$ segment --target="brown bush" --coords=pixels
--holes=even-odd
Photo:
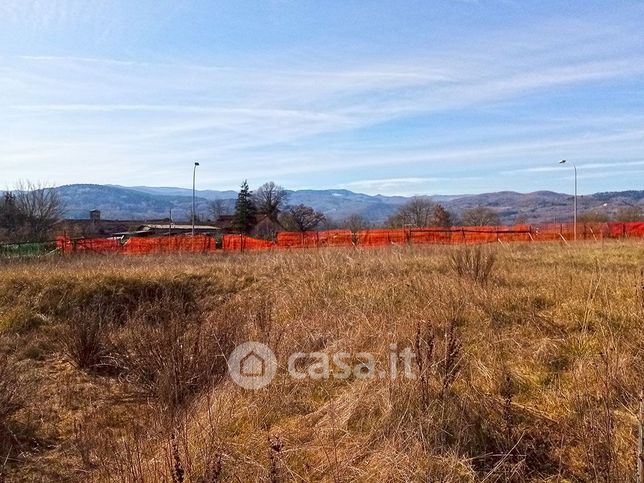
[[[195,314],[190,318],[172,306],[166,306],[165,315],[152,321],[146,311],[139,311],[140,317],[136,315],[122,328],[111,336],[113,363],[130,381],[134,382],[148,394],[158,400],[164,410],[172,414],[201,390],[217,383],[225,374],[227,370],[226,358],[236,344],[240,326],[229,320],[215,316],[204,318],[199,314]]]
[[[97,372],[113,367],[109,362],[110,348],[108,337],[110,325],[114,323],[113,311],[101,305],[79,308],[75,312],[66,323],[61,335],[65,353],[76,367]]]
[[[453,271],[460,277],[467,277],[479,283],[487,283],[493,272],[497,259],[496,253],[480,244],[473,247],[468,246],[460,248],[455,248],[450,255],[450,264]]]

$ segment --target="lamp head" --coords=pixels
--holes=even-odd
[[[565,158],[563,161],[562,159],[559,163],[559,164],[563,164],[567,162],[566,161]]]
[[[200,163],[199,162],[195,162],[194,165],[196,166],[200,166]]]

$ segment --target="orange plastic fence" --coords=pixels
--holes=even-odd
[[[628,223],[626,227],[627,235],[627,236],[636,237],[644,237],[644,222],[635,222],[631,223]]]
[[[282,232],[278,234],[275,242],[257,239],[242,235],[224,235],[222,239],[222,250],[227,251],[262,250],[280,248],[348,247],[355,246],[373,247],[394,245],[441,244],[462,244],[528,241],[572,241],[574,237],[574,224],[559,224],[434,228],[423,228],[364,230],[354,234],[348,230],[337,230],[317,232]],[[216,239],[210,236],[200,235],[195,237],[187,236],[169,236],[161,237],[131,238],[123,245],[119,239],[83,239],[73,240],[63,237],[56,239],[57,247],[62,253],[85,252],[137,254],[187,252],[193,253],[210,252],[216,250]],[[577,240],[598,240],[606,238],[644,238],[644,221],[630,223],[580,223],[577,227]]]
[[[216,249],[216,240],[212,237],[201,235],[195,236],[182,236],[148,237],[142,238],[134,237],[129,239],[122,247],[122,252],[128,254],[151,254],[180,252],[197,253],[212,251]]]
[[[353,235],[350,230],[330,230],[332,231],[312,232],[281,232],[277,234],[276,246],[280,248],[306,248],[351,246],[354,244]]]
[[[323,247],[332,247],[353,246],[354,244],[353,233],[349,230],[333,230],[331,231],[319,232],[318,246]]]
[[[449,244],[452,240],[452,233],[450,229],[440,228],[428,228],[424,229],[417,229],[411,230],[409,239],[411,244]]]
[[[83,239],[73,240],[63,237],[56,239],[57,247],[62,253],[83,252],[112,253],[139,254],[150,254],[184,252],[208,252],[216,249],[216,242],[214,238],[205,236],[186,237],[182,236],[169,236],[165,237],[132,237],[123,245],[119,239],[112,238],[104,239]]]
[[[121,251],[121,242],[117,239],[83,239],[73,240],[63,237],[61,237],[56,240],[57,247],[62,253],[83,252],[96,252],[100,253],[119,252]]]
[[[222,248],[225,250],[239,251],[248,250],[257,250],[274,248],[275,244],[271,241],[257,239],[243,235],[224,235],[222,241]]]
[[[640,237],[644,237],[644,222],[632,222],[630,223],[608,223],[608,231],[610,237],[634,237],[632,238]]]
[[[392,229],[388,230],[382,229],[376,230],[365,230],[357,232],[357,246],[375,246],[398,245],[409,243],[409,230],[401,229]]]
[[[532,241],[531,229],[529,225],[511,226],[461,227],[439,228],[417,228],[390,230],[366,230],[357,233],[357,246],[379,246],[409,244],[451,244],[474,243],[489,243],[501,241]]]
[[[577,229],[577,240],[600,240],[606,238],[633,238],[644,237],[644,223],[640,222],[610,222],[606,223],[579,223]],[[534,235],[535,238],[542,241],[555,240],[574,240],[575,236],[573,223],[565,224],[552,224],[538,225],[533,227]]]
[[[276,245],[280,248],[312,248],[316,247],[318,234],[317,232],[281,232],[277,234]]]

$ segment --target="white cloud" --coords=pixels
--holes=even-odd
[[[427,51],[368,58],[358,62],[330,57],[271,64],[269,57],[260,62],[242,58],[224,63],[201,64],[169,58],[156,59],[102,58],[98,56],[51,55],[47,52],[20,55],[0,64],[0,183],[29,175],[29,169],[54,172],[70,182],[78,172],[109,174],[113,162],[130,178],[157,175],[147,183],[173,183],[172,175],[161,179],[161,172],[171,173],[171,167],[196,160],[214,166],[212,180],[230,182],[251,173],[258,177],[339,173],[364,168],[380,169],[368,180],[346,182],[346,186],[369,190],[416,186],[421,189],[433,183],[448,183],[457,176],[403,176],[405,168],[422,165],[433,171],[451,163],[459,169],[485,164],[490,173],[546,173],[555,169],[538,163],[575,154],[581,159],[595,159],[598,155],[617,160],[644,155],[641,140],[644,135],[644,118],[619,108],[602,114],[606,121],[578,120],[525,110],[524,115],[531,117],[520,130],[512,124],[492,128],[488,138],[470,128],[455,128],[451,140],[422,132],[415,141],[400,140],[392,133],[362,141],[357,133],[372,126],[427,115],[440,127],[441,116],[494,109],[545,95],[553,90],[640,79],[644,73],[644,54],[631,33],[599,28],[574,28],[562,39],[553,38],[551,24],[525,32],[510,30],[492,34],[473,48],[465,42],[447,46],[427,47]],[[44,6],[39,23],[66,22],[69,15]],[[27,10],[12,1],[12,15],[20,17]],[[503,169],[524,161],[526,169]],[[52,170],[51,165],[76,168]]]
[[[582,161],[576,164],[579,170],[613,170],[620,167],[633,167],[644,166],[644,160],[638,160],[636,161],[626,161],[604,162],[603,163],[597,162],[592,162],[590,163]],[[563,168],[557,162],[557,165],[549,166],[540,166],[511,170],[502,172],[501,174],[508,174],[510,175],[520,173],[543,173],[560,171]],[[567,163],[566,164],[566,168],[570,168],[573,166]]]

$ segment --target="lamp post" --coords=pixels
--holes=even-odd
[[[193,180],[192,213],[192,236],[195,236],[195,225],[196,203],[196,169],[200,164],[197,162],[194,163],[193,174]]]
[[[577,241],[577,184],[577,171],[576,166],[574,162],[571,162],[574,169],[574,208],[573,206],[574,214],[574,241]],[[561,160],[558,164],[563,164],[567,163],[567,160]]]

